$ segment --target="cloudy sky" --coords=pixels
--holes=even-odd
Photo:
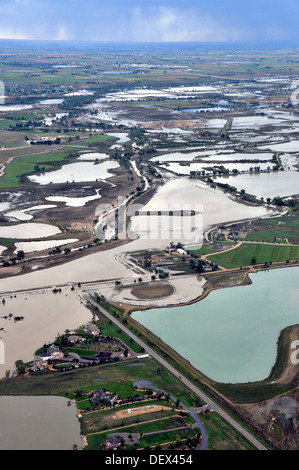
[[[15,39],[70,40],[130,42],[234,41],[297,40],[299,5],[299,0],[135,0],[0,0],[0,38]]]

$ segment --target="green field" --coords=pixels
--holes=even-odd
[[[125,394],[132,385],[135,380],[144,379],[152,381],[154,385],[174,395],[189,406],[195,406],[196,402],[196,397],[181,381],[177,380],[165,369],[160,366],[155,360],[148,358],[134,359],[108,364],[79,369],[76,369],[65,372],[58,372],[32,376],[21,381],[8,380],[1,383],[0,395],[59,395],[70,398],[74,398],[74,392],[77,390],[89,391],[99,388],[106,388],[108,391],[108,386],[112,388],[112,383],[116,384],[113,392],[118,393]],[[132,363],[137,365],[132,367]]]
[[[96,350],[92,350],[81,348],[82,349],[71,348],[67,348],[67,351],[73,353],[77,354],[81,356],[91,357],[96,355],[97,353],[97,351]]]
[[[7,165],[4,176],[0,178],[0,189],[15,188],[19,186],[20,182],[19,178],[23,175],[29,175],[35,171],[35,166],[37,165],[42,168],[46,171],[53,170],[61,163],[65,160],[67,162],[68,153],[64,151],[54,151],[54,152],[31,156],[27,156],[15,158],[11,163]]]
[[[215,250],[209,246],[203,245],[201,248],[193,250],[189,250],[189,251],[191,254],[195,254],[199,256],[215,253],[216,250]]]
[[[9,131],[2,128],[7,127],[8,127],[10,121],[5,120],[6,121],[0,121],[0,147],[7,149],[11,147],[26,147],[27,145],[24,138],[27,134],[21,133],[23,132]],[[3,151],[4,150],[1,150],[1,155]],[[16,121],[11,121],[12,122],[18,122]],[[30,132],[29,135],[30,137]]]
[[[228,269],[238,268],[255,264],[273,263],[290,260],[295,260],[299,258],[299,246],[276,245],[272,245],[248,243],[244,243],[239,247],[235,249],[215,255],[208,256],[209,261],[216,263],[221,266]],[[253,258],[255,258],[256,262],[252,263]]]
[[[97,322],[97,326],[100,328],[101,332],[102,335],[107,336],[111,336],[117,338],[118,338],[131,349],[137,353],[141,353],[142,349],[139,345],[135,343],[124,333],[116,327],[114,323],[111,323],[107,320],[103,320],[105,321]]]
[[[157,434],[149,435],[145,436],[140,439],[140,445],[142,448],[155,446],[176,441],[186,440],[188,438],[193,438],[195,434],[193,430],[187,429],[183,430],[177,430],[161,432]]]
[[[105,389],[112,393],[115,393],[119,399],[125,399],[130,398],[134,396],[143,396],[147,393],[143,391],[137,391],[131,382],[125,383],[121,383],[114,382],[110,383],[105,383]],[[90,393],[94,391],[94,390],[99,387],[95,385],[96,381],[92,386],[85,387],[82,394],[79,398],[74,393],[70,396],[77,401],[77,406],[80,410],[93,409],[94,405],[89,398]],[[100,404],[95,408],[100,408],[104,406],[104,404]]]
[[[156,421],[146,422],[141,424],[139,423],[129,427],[127,432],[134,433],[139,433],[137,432],[147,433],[160,431],[164,431],[169,429],[186,426],[185,422],[182,418],[176,417],[173,417],[164,419],[159,419]]]
[[[112,138],[111,136],[101,135],[97,135],[99,136],[90,137],[86,139],[84,139],[84,142],[87,143],[92,144],[100,142],[104,142]]]
[[[77,401],[77,406],[78,410],[82,411],[89,410],[94,408],[94,406],[91,400],[86,398],[83,400]],[[106,405],[103,403],[101,404],[100,404],[96,407],[99,408],[103,407]]]
[[[0,245],[3,246],[7,246],[5,247],[10,248],[14,251],[15,250],[14,241],[10,239],[0,239]]]
[[[18,112],[20,113],[12,114],[8,114],[7,117],[8,119],[12,119],[14,123],[15,122],[20,122],[19,119],[22,121],[23,120],[32,120],[39,119],[42,117],[43,113],[41,112],[31,112],[33,113],[27,112]]]
[[[140,438],[140,445],[137,447],[144,448],[150,446],[155,446],[170,442],[173,442],[179,440],[183,440],[194,437],[194,432],[189,429],[168,431],[167,429],[171,427],[181,427],[182,423],[177,422],[175,418],[171,418],[169,422],[166,420],[158,421],[154,423],[150,423],[121,428],[117,431],[120,433],[127,433],[131,434],[136,433],[149,433],[154,432],[157,434],[145,435]],[[87,436],[88,442],[88,446],[84,450],[99,450],[101,447],[101,443],[105,441],[110,433],[105,432]]]
[[[206,428],[208,435],[208,442],[209,450],[256,450],[256,448],[248,441],[234,428],[227,422],[218,414],[214,412],[211,412],[200,416]]]
[[[0,119],[0,128],[16,127],[18,123],[19,124],[24,124],[25,122],[26,121],[18,120],[12,120],[4,119],[6,120]]]
[[[251,241],[263,241],[272,243],[276,237],[283,239],[287,239],[291,243],[298,243],[299,239],[299,218],[293,218],[289,221],[290,223],[286,226],[277,226],[268,231],[263,230],[256,232],[249,232],[244,240]]]
[[[240,404],[255,403],[267,400],[287,392],[288,391],[293,389],[295,387],[293,385],[283,384],[276,383],[274,384],[262,382],[258,382],[254,383],[234,384],[225,384],[219,383],[215,384],[215,389],[220,393],[226,396],[230,400],[235,403]]]
[[[294,210],[291,214],[280,217],[256,220],[253,222],[243,225],[244,230],[248,232],[245,239],[247,241],[257,241],[261,242],[263,241],[272,243],[276,237],[283,239],[288,239],[289,243],[299,243],[299,226],[298,207],[296,206]]]

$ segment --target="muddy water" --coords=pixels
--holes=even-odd
[[[144,211],[178,210],[187,208],[195,210],[198,206],[202,206],[203,216],[203,227],[207,227],[213,225],[235,220],[262,216],[267,214],[267,209],[263,207],[252,207],[237,203],[226,194],[219,190],[213,189],[202,183],[183,178],[173,178],[160,188],[148,204],[144,207]],[[134,218],[132,226],[134,230],[142,235],[151,225],[148,220],[154,217],[147,217],[142,216]],[[173,228],[180,230],[184,221],[181,216],[180,220],[174,219],[169,222]],[[151,241],[149,236],[149,242],[145,243],[149,246]],[[162,219],[161,224],[163,224],[163,216],[159,218]],[[195,228],[191,225],[191,231]],[[152,227],[156,228],[154,222]],[[166,226],[168,221],[164,221]],[[170,240],[172,234],[169,237]]]
[[[90,311],[81,304],[77,294],[69,287],[65,287],[61,293],[55,294],[51,290],[38,293],[17,294],[16,298],[5,297],[5,305],[0,304],[0,327],[5,330],[0,332],[0,339],[4,342],[5,350],[5,364],[0,364],[0,377],[5,376],[6,370],[14,371],[15,367],[15,361],[21,359],[25,362],[33,359],[35,351],[44,345],[44,343],[53,342],[58,334],[63,332],[67,329],[74,329],[90,321],[91,317]],[[23,316],[25,319],[14,323],[14,318],[8,319],[1,318],[10,314],[14,316]],[[53,277],[52,282],[54,286],[55,281]]]
[[[274,162],[245,163],[228,163],[224,161],[219,161],[218,159],[217,163],[209,163],[208,161],[204,163],[192,163],[188,164],[188,166],[177,163],[168,163],[165,169],[173,172],[180,175],[188,175],[192,171],[200,171],[205,170],[206,173],[212,173],[214,167],[218,167],[222,165],[231,172],[236,169],[239,172],[249,172],[250,168],[254,168],[256,165],[262,171],[273,170]]]
[[[138,276],[137,274],[118,261],[118,255],[125,252],[138,250],[146,248],[165,248],[172,241],[182,241],[182,217],[137,216],[132,218],[132,235],[139,238],[117,248],[101,252],[51,268],[16,277],[3,279],[0,280],[0,292],[12,292],[16,290],[48,286],[54,282],[58,284],[64,284],[68,282],[83,282],[124,278]],[[177,178],[169,181],[159,189],[150,202],[145,206],[143,210],[159,210],[163,207],[170,210],[177,209],[191,208],[198,204],[203,206],[203,226],[208,227],[214,224],[218,224],[235,220],[265,216],[268,212],[264,207],[253,207],[242,205],[230,199],[228,195],[218,190],[213,190],[203,184],[182,178]],[[187,243],[192,243],[194,239],[193,235],[194,229],[193,222],[199,219],[194,219],[186,223],[184,236]],[[174,207],[174,202],[179,200],[179,205]],[[194,227],[199,230],[203,227]]]
[[[104,279],[112,279],[126,277],[133,277],[134,273],[118,262],[115,257],[121,252],[126,250],[129,246],[132,247],[131,243],[117,249],[109,250],[86,256],[73,261],[68,262],[60,266],[55,267],[11,278],[0,279],[0,292],[14,292],[15,290],[28,289],[35,287],[42,287],[54,284],[60,285],[69,282],[86,282]]]
[[[114,175],[108,171],[119,167],[118,162],[112,161],[106,161],[96,165],[92,162],[79,162],[66,165],[57,170],[38,175],[30,176],[29,179],[34,182],[42,185],[46,185],[52,183],[54,184],[70,182],[80,182],[95,181],[99,179],[106,179]]]
[[[294,152],[298,153],[299,151],[299,141],[297,140],[291,140],[291,141],[283,143],[278,144],[274,144],[262,146],[261,145],[260,149],[270,149],[276,152]]]
[[[108,136],[114,137],[119,139],[118,142],[119,143],[125,143],[130,141],[130,138],[127,136],[130,134],[126,133],[107,133]]]
[[[120,255],[125,252],[149,248],[164,248],[173,240],[176,233],[182,241],[182,233],[181,226],[183,217],[169,217],[164,215],[159,217],[149,216],[136,216],[132,218],[133,235],[140,234],[138,238],[120,247],[90,255],[52,268],[32,272],[25,275],[6,278],[0,280],[0,292],[12,292],[39,287],[61,285],[72,282],[76,283],[81,282],[126,278],[131,279],[140,275],[128,267]],[[24,320],[16,323],[11,320],[0,319],[0,328],[4,328],[4,332],[0,332],[5,345],[6,360],[4,365],[0,365],[0,376],[4,376],[6,370],[13,370],[15,361],[20,358],[26,361],[32,360],[34,352],[46,342],[53,341],[58,334],[68,329],[76,328],[90,319],[90,313],[79,301],[75,293],[71,291],[70,287],[66,287],[61,294],[53,294],[51,290],[42,294],[18,294],[16,298],[6,297],[5,305],[0,305],[0,317],[11,313],[15,316],[24,316]],[[186,204],[192,209],[196,204],[202,204],[203,212],[200,219],[193,217],[188,217],[192,223],[187,224],[187,234],[194,235],[194,230],[203,227],[193,227],[192,222],[199,222],[206,227],[212,224],[244,218],[261,216],[266,214],[266,208],[245,206],[237,203],[220,191],[212,190],[203,184],[185,179],[177,178],[169,181],[159,189],[150,202],[145,206],[145,210],[160,210],[164,207],[169,210],[184,209]],[[173,201],[181,201],[178,207],[173,207]],[[157,223],[162,224],[162,231],[157,230]],[[187,238],[188,242],[192,243],[194,239]]]
[[[22,224],[8,226],[0,226],[0,237],[2,238],[21,239],[19,240],[42,238],[46,238],[61,233],[60,229],[54,226],[48,224],[36,223],[26,223]]]
[[[15,243],[15,247],[16,247],[15,253],[16,253],[21,250],[25,253],[30,253],[44,250],[69,244],[74,243],[78,241],[78,239],[66,239],[64,240],[57,240],[39,241],[25,242]]]
[[[213,160],[222,161],[228,161],[235,160],[233,161],[246,160],[253,160],[268,161],[272,159],[273,153],[230,153],[218,152],[217,156],[213,158],[207,157],[203,157],[202,160],[207,161]]]
[[[5,217],[11,217],[18,220],[23,221],[28,221],[33,219],[33,215],[27,213],[31,212],[43,210],[58,207],[55,205],[38,205],[40,206],[35,206],[21,210],[17,210],[9,212],[5,214]]]
[[[66,206],[71,207],[83,207],[87,202],[101,198],[101,195],[99,194],[99,190],[96,190],[96,195],[92,196],[82,197],[74,197],[56,196],[52,196],[46,197],[47,202],[48,201],[57,202],[64,202]]]
[[[30,105],[1,105],[0,108],[0,113],[2,112],[19,111],[27,109],[30,109],[34,106]]]
[[[76,415],[76,408],[74,404],[67,406],[68,400],[61,397],[46,396],[44,397],[27,397],[0,396],[0,420],[1,424],[0,435],[0,450],[73,450],[73,445],[82,446],[82,441],[80,435],[80,424]]]
[[[268,197],[273,198],[277,196],[284,197],[294,195],[299,193],[299,172],[295,171],[276,171],[278,172],[264,173],[242,174],[237,176],[221,177],[216,177],[215,182],[226,183],[235,187],[239,190],[243,189],[248,193],[256,196],[259,198],[263,197],[265,199]]]
[[[191,161],[197,158],[210,157],[216,156],[220,155],[220,151],[206,149],[206,150],[199,151],[185,152],[179,152],[169,153],[152,158],[151,160],[155,162],[159,161],[160,162],[165,162],[186,161]]]

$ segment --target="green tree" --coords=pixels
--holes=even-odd
[[[23,361],[21,360],[17,360],[15,363],[18,373],[21,375],[25,374],[26,371],[26,367]]]
[[[17,259],[20,260],[24,259],[25,258],[25,254],[23,250],[19,250],[17,253]]]

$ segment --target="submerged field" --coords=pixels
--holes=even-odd
[[[176,288],[140,282],[152,276],[150,250],[157,247],[162,253],[170,243],[186,243],[184,228],[193,236],[199,226],[211,243],[189,255],[202,256],[221,267],[210,278],[209,287],[217,289],[197,304],[135,313],[131,316],[147,326],[151,345],[167,343],[161,353],[171,362],[170,349],[182,359],[172,363],[182,372],[187,367],[195,384],[214,387],[212,394],[222,393],[234,403],[259,402],[289,391],[295,381],[264,383],[275,361],[276,344],[281,328],[297,321],[297,267],[257,274],[252,284],[244,281],[246,270],[241,270],[237,281],[234,276],[241,267],[280,263],[285,267],[299,260],[298,184],[299,178],[299,118],[297,110],[290,102],[290,85],[299,73],[298,51],[250,50],[220,50],[185,44],[174,49],[164,45],[112,48],[104,46],[96,50],[37,51],[20,43],[2,51],[0,80],[5,82],[6,103],[0,110],[0,183],[1,227],[19,223],[6,216],[53,200],[57,206],[31,213],[32,221],[53,224],[61,230],[60,241],[69,238],[77,241],[60,254],[59,250],[23,253],[26,259],[16,259],[16,239],[0,239],[2,254],[0,273],[2,292],[48,285],[111,280],[129,284],[133,296],[146,302],[154,298],[173,299]],[[144,393],[134,389],[134,381],[141,378],[150,380],[193,408],[199,404],[194,393],[149,357],[66,372],[47,373],[1,383],[0,394],[59,395],[74,399],[83,415],[82,426],[88,435],[88,448],[97,449],[115,426],[130,434],[143,434],[139,446],[154,447],[192,438],[191,429],[171,429],[191,424],[189,418],[180,416],[173,403],[167,409],[134,417],[114,418],[115,409],[91,409],[90,392],[101,386],[125,399]],[[133,229],[136,240],[125,248],[126,238],[103,242],[97,238],[95,228],[99,222],[99,206],[107,203],[112,211],[117,208],[119,196],[147,204],[149,210],[167,211],[172,204],[201,205],[202,221],[172,217],[172,233],[164,224],[161,239],[155,238],[147,216]],[[105,182],[99,166],[90,165],[91,171],[83,182],[83,169],[76,179],[72,167],[66,178],[53,183],[47,172],[60,169],[89,151],[90,163],[97,152],[117,164]],[[250,447],[213,412],[204,416],[211,449],[242,449]],[[235,249],[220,252],[218,243],[232,247],[233,240],[217,239],[215,235],[233,223],[235,231],[244,229],[243,243]],[[137,354],[144,352],[108,320],[99,318],[100,328],[106,336],[116,337]],[[26,138],[59,137],[60,145],[29,146]],[[131,264],[124,252],[142,248],[145,252],[140,264]],[[176,275],[177,286],[182,279],[176,267],[169,274],[167,260],[154,275]],[[96,350],[90,345],[69,348],[92,358]],[[178,268],[188,274],[191,265],[188,257]],[[31,338],[22,331],[25,338],[18,342],[21,348]],[[119,313],[127,312],[124,297]],[[109,223],[101,224],[109,236]],[[225,274],[221,268],[237,270]],[[170,222],[163,215],[158,221]],[[42,172],[44,185],[39,184]]]

